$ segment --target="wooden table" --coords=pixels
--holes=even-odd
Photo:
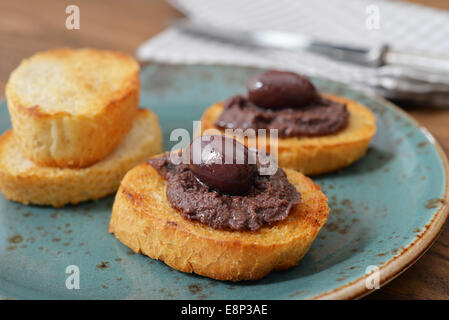
[[[113,49],[133,54],[140,43],[161,31],[169,25],[171,19],[181,15],[162,0],[135,0],[131,1],[117,0],[72,0],[68,1],[54,0],[27,1],[21,0],[0,0],[0,85],[1,89],[0,98],[4,97],[3,89],[10,73],[22,59],[31,55],[37,51],[61,46],[80,47],[92,47]],[[367,298],[396,299],[449,299],[449,229],[446,228],[431,249],[414,265],[410,269],[386,286],[372,294]],[[408,109],[411,115],[430,130],[442,145],[446,153],[449,154],[449,110],[430,110],[426,108]],[[79,6],[81,14],[81,30],[66,30],[65,25],[65,7],[71,3]],[[449,2],[434,0],[413,0],[444,9],[449,9]]]

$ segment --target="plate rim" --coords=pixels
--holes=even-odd
[[[429,223],[425,226],[425,230],[415,240],[402,250],[400,254],[394,257],[382,265],[379,269],[380,275],[379,284],[381,288],[400,275],[404,272],[423,256],[438,238],[445,225],[449,215],[449,162],[447,156],[440,144],[425,126],[421,125],[418,121],[398,106],[391,102],[377,95],[368,95],[362,92],[358,91],[361,95],[375,100],[380,104],[392,109],[406,118],[416,126],[420,130],[424,132],[428,141],[434,146],[443,165],[445,176],[444,199],[445,201],[434,215]],[[332,300],[359,299],[365,297],[377,289],[368,289],[365,284],[366,279],[371,275],[367,274],[341,286],[309,298],[315,300]],[[345,84],[339,83],[348,89],[356,91]]]

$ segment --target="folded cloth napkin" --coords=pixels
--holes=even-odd
[[[171,0],[170,2],[190,19],[213,25],[246,31],[261,30],[273,30],[299,33],[320,40],[349,45],[370,47],[385,44],[394,49],[415,52],[422,52],[435,55],[449,55],[449,13],[404,2],[377,0],[240,0],[215,1],[210,0]],[[305,51],[290,51],[239,46],[197,36],[183,32],[175,28],[169,28],[143,44],[137,51],[138,58],[157,62],[179,64],[227,64],[291,70],[311,76],[319,76],[349,84],[364,91],[379,94],[390,99],[410,101],[424,106],[449,107],[449,75],[430,74],[391,65],[373,68],[337,61]]]

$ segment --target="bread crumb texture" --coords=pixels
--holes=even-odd
[[[162,136],[156,115],[150,111],[141,109],[134,121],[132,128],[117,148],[101,161],[88,167],[79,169],[47,167],[36,164],[26,158],[18,145],[14,132],[10,129],[0,137],[0,188],[4,196],[8,199],[26,204],[50,205],[59,207],[69,203],[74,204],[88,200],[97,199],[113,193],[117,190],[121,180],[128,170],[152,155],[162,152]]]

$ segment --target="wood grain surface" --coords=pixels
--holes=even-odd
[[[141,43],[169,26],[171,19],[182,16],[162,0],[69,0],[42,0],[36,1],[12,0],[0,0],[0,89],[0,99],[4,97],[4,87],[10,73],[22,59],[31,55],[37,51],[61,46],[78,47],[93,47],[117,50],[132,54]],[[370,295],[367,299],[449,299],[449,229],[446,228],[431,249],[415,264],[408,270],[389,284]],[[445,152],[449,155],[449,110],[437,110],[425,108],[401,106],[430,131],[442,145]],[[65,8],[71,4],[79,5],[81,13],[81,30],[66,30],[65,25]],[[449,11],[449,1],[433,0],[416,0],[412,1]]]

